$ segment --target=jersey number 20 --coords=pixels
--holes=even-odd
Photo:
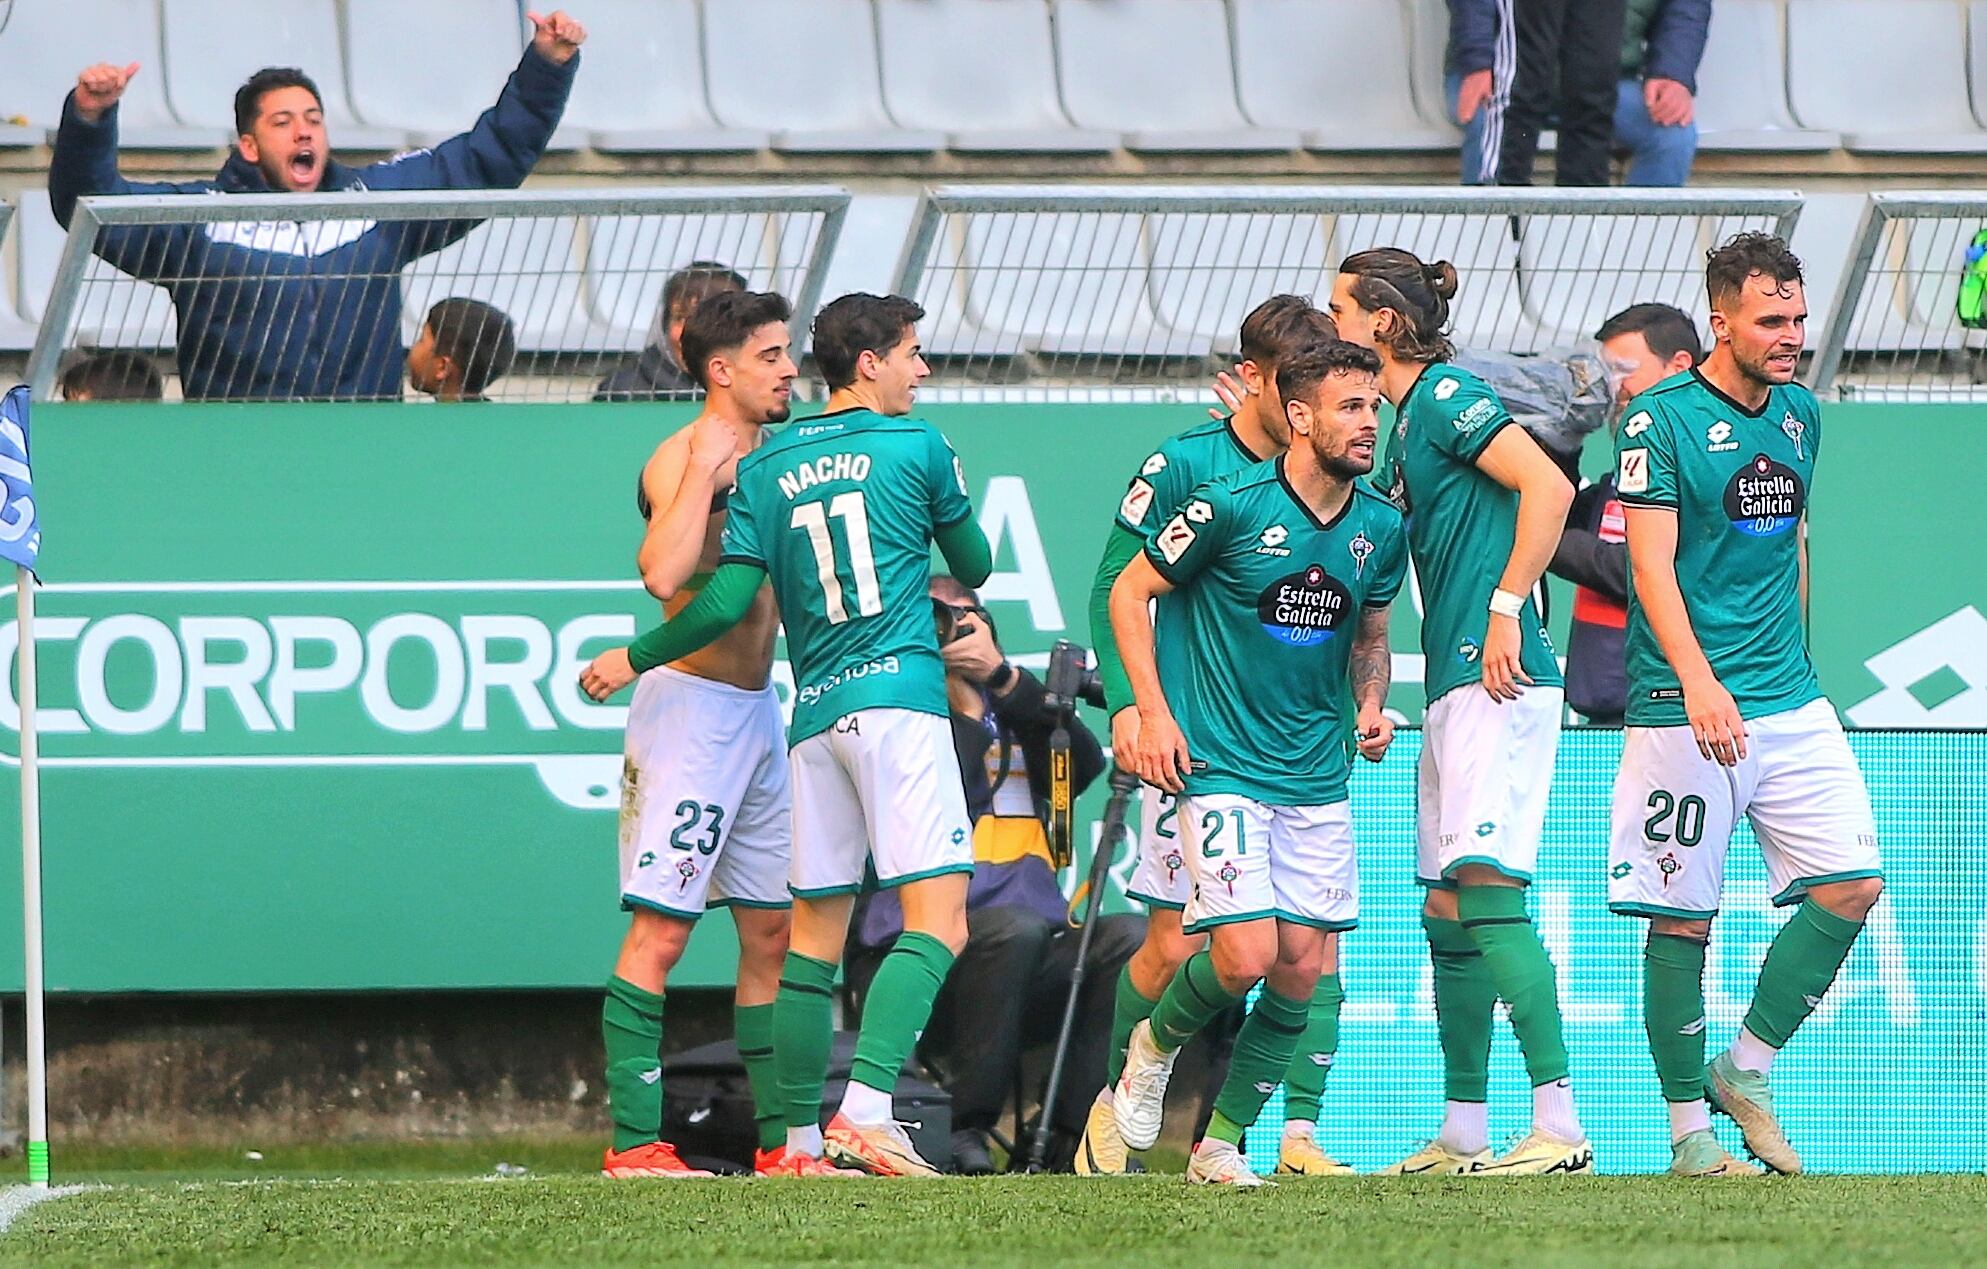
[[[828,623],[838,626],[850,619],[837,569],[836,544],[828,522],[834,518],[842,523],[851,573],[855,584],[858,615],[866,617],[881,614],[882,606],[869,530],[865,498],[861,491],[847,491],[836,495],[825,504],[812,502],[796,505],[791,514],[791,527],[805,532],[814,555]]]

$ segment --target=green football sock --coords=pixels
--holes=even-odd
[[[1745,1029],[1776,1049],[1782,1048],[1812,1012],[1831,985],[1863,925],[1829,912],[1810,899],[1803,901],[1771,943],[1757,983],[1754,998],[1744,1022]]]
[[[1489,1061],[1497,990],[1481,953],[1461,922],[1424,915],[1421,919],[1430,948],[1439,1039],[1444,1058],[1445,1096],[1449,1101],[1481,1103],[1487,1101]]]
[[[853,1081],[883,1092],[893,1091],[913,1048],[928,1021],[932,1005],[956,957],[938,938],[918,931],[906,931],[897,938],[879,966],[868,992],[849,1078]]]
[[[774,1070],[787,1128],[818,1128],[833,1034],[833,993],[836,965],[790,950],[783,965],[773,1014]]]
[[[1110,1046],[1107,1055],[1107,1087],[1114,1087],[1122,1075],[1131,1034],[1138,1023],[1152,1016],[1157,1001],[1143,996],[1134,985],[1129,962],[1120,974],[1116,987]]]
[[[1286,1119],[1308,1121],[1317,1120],[1323,1091],[1338,1044],[1339,1017],[1344,995],[1339,977],[1335,973],[1321,976],[1308,1007],[1307,1024],[1284,1075]]]
[[[1240,1144],[1241,1130],[1254,1123],[1268,1097],[1281,1080],[1306,1029],[1310,1002],[1286,997],[1265,985],[1239,1032],[1231,1056],[1229,1070],[1216,1099],[1208,1135],[1216,1136],[1216,1122],[1224,1122],[1235,1134],[1219,1138]]]
[[[1702,982],[1707,945],[1693,938],[1653,932],[1647,937],[1644,960],[1644,1012],[1646,1032],[1666,1102],[1700,1101],[1704,1096],[1703,1087],[1706,1017]]]
[[[1499,997],[1505,1000],[1512,1027],[1518,1038],[1531,1084],[1535,1087],[1567,1078],[1568,1060],[1559,1015],[1553,966],[1526,909],[1524,892],[1515,886],[1463,885],[1457,891],[1460,921],[1480,950]]]
[[[664,995],[643,990],[617,975],[610,978],[602,1011],[602,1032],[606,1056],[606,1084],[613,1131],[612,1146],[617,1152],[660,1140],[663,1100],[660,1051],[663,1032]]]
[[[1214,969],[1210,950],[1202,949],[1187,960],[1155,1005],[1150,1017],[1152,1035],[1159,1048],[1168,1052],[1181,1047],[1219,1013],[1242,1000],[1245,994],[1230,994],[1222,986]]]
[[[752,1095],[759,1148],[765,1150],[783,1146],[785,1141],[785,1117],[774,1060],[774,1003],[756,1005],[736,1005],[734,1009],[735,1040]]]

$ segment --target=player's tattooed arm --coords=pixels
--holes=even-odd
[[[670,600],[696,571],[704,550],[713,499],[720,486],[719,475],[736,454],[739,440],[734,430],[723,421],[706,415],[695,421],[683,443],[666,443],[652,458],[642,473],[642,490],[650,512],[637,562],[645,586],[657,599]]]
[[[1746,731],[1734,699],[1717,678],[1694,633],[1674,568],[1680,526],[1677,513],[1669,508],[1632,506],[1625,507],[1625,524],[1635,596],[1682,691],[1688,720],[1703,757],[1730,767],[1746,754]]]
[[[1390,607],[1384,606],[1363,608],[1350,655],[1350,683],[1357,712],[1355,724],[1356,742],[1361,755],[1376,763],[1383,758],[1393,736],[1393,724],[1383,711],[1391,679],[1391,657],[1388,628]]]
[[[1144,781],[1169,792],[1181,792],[1190,761],[1185,739],[1170,711],[1157,672],[1151,604],[1156,597],[1175,589],[1142,553],[1128,563],[1112,587],[1109,612],[1111,629],[1131,687],[1139,720],[1137,739],[1129,754],[1113,752],[1118,765],[1136,773]]]

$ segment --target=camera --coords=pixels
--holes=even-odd
[[[954,605],[933,597],[932,604],[937,643],[941,647],[948,645],[964,635],[972,633],[976,627],[969,623],[978,611],[968,606]]]
[[[1068,640],[1057,640],[1051,651],[1046,684],[1048,692],[1053,696],[1068,702],[1082,701],[1100,709],[1105,708],[1105,697],[1100,675],[1088,663],[1089,658],[1086,650]]]

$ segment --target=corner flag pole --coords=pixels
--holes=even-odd
[[[28,1118],[27,1154],[30,1186],[47,1189],[50,1177],[48,1148],[40,826],[38,763],[36,654],[33,627],[36,582],[31,570],[17,564],[19,740],[21,779],[23,912]]]

